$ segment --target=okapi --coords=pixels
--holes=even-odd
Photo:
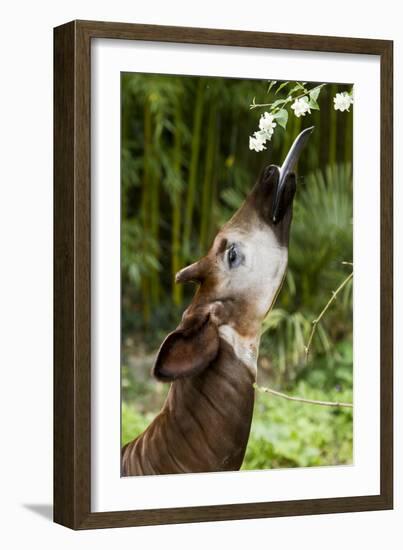
[[[257,373],[257,360],[262,322],[275,301],[285,276],[288,258],[288,248],[293,200],[296,189],[295,164],[313,128],[307,128],[296,138],[281,168],[272,164],[263,170],[257,182],[241,207],[218,233],[208,253],[199,260],[178,272],[176,276],[176,283],[193,282],[198,283],[198,288],[178,327],[165,338],[159,350],[152,372],[158,380],[171,383],[168,395],[161,411],[144,432],[122,449],[122,473],[126,476],[139,475],[208,472],[239,470],[242,464],[250,432],[254,402],[254,385]]]

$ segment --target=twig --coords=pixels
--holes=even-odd
[[[342,407],[353,408],[353,404],[349,403],[314,400],[298,397],[290,396],[281,392],[279,392],[270,388],[260,386],[254,382],[253,387],[257,390],[264,393],[268,393],[275,396],[283,398],[287,400],[309,404],[315,405],[335,407]]]
[[[252,385],[256,390],[292,401],[323,406],[353,408],[353,404],[349,403],[314,400],[298,397],[291,396],[267,387],[259,386],[256,382]],[[312,329],[309,337],[307,346],[305,348],[305,356],[307,360],[313,337],[316,331],[317,326],[327,310],[336,298],[338,294],[353,277],[353,272],[351,272],[343,281],[336,290],[332,292],[332,296],[329,300],[316,319],[312,320]],[[343,261],[342,264],[352,266],[354,265],[350,262]]]
[[[303,93],[298,94],[300,95],[292,96],[287,96],[282,102],[278,103],[277,107],[275,109],[276,111],[281,109],[282,108],[293,99],[296,100],[310,94],[313,90],[320,89],[327,84],[322,84],[317,86],[316,86],[310,90],[305,89]],[[250,110],[256,109],[257,108],[270,107],[272,106],[274,102],[270,103],[262,104],[256,104],[254,101],[255,98],[253,98],[253,103],[249,105]]]
[[[331,297],[317,318],[312,321],[312,329],[308,341],[307,345],[305,347],[305,360],[307,360],[310,349],[312,342],[313,337],[316,331],[318,323],[319,323],[325,313],[332,303],[336,298],[338,294],[344,287],[353,277],[353,271],[344,280],[335,291],[333,291]],[[342,262],[347,263],[348,262]]]

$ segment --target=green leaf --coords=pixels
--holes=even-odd
[[[306,92],[305,87],[301,84],[297,82],[295,86],[291,89],[289,93],[292,94],[297,91],[301,91]]]
[[[285,82],[283,82],[277,89],[275,93],[276,96],[283,88],[289,84],[289,82],[287,81]]]
[[[271,109],[274,109],[281,105],[281,106],[285,105],[288,101],[288,97],[286,100],[282,99],[277,100],[275,101],[270,105]]]
[[[271,107],[272,109],[277,107],[284,102],[282,101],[284,100],[278,100],[274,101],[271,105]]]
[[[288,112],[286,109],[282,109],[273,115],[274,118],[282,128],[286,129],[287,124],[288,120]]]
[[[318,104],[315,99],[310,98],[308,102],[309,108],[313,110],[320,110],[320,108]]]
[[[274,85],[278,82],[276,81],[272,80],[274,81],[270,81],[269,88],[268,86],[267,94],[269,94]]]
[[[315,87],[317,88],[313,88],[309,93],[310,100],[317,101],[318,98],[320,93],[321,89],[320,87]]]

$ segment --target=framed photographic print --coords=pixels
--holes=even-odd
[[[387,509],[393,507],[392,262],[393,149],[392,67],[393,46],[391,41],[81,21],[74,21],[56,28],[54,36],[54,192],[54,294],[54,521],[74,529],[113,527]]]

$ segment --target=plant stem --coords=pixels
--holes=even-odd
[[[264,393],[268,393],[272,395],[286,399],[291,401],[303,403],[315,405],[335,407],[342,407],[353,408],[353,404],[349,403],[314,400],[293,396],[290,396],[286,394],[272,389],[267,387],[258,386],[255,382],[253,385],[254,389]]]
[[[316,331],[318,324],[330,306],[336,298],[339,293],[352,278],[354,273],[352,271],[343,281],[336,290],[332,292],[332,296],[327,303],[320,313],[318,317],[312,321],[312,329],[308,341],[307,345],[305,347],[305,359],[307,360],[310,349],[312,342],[313,337]]]
[[[301,98],[307,95],[311,92],[317,89],[321,89],[323,87],[327,85],[325,84],[321,84],[317,86],[316,86],[310,90],[305,90],[304,93],[298,94],[300,95],[293,96],[292,95],[292,99],[296,100]],[[291,96],[287,96],[282,102],[277,105],[273,112],[276,112],[281,109],[288,103],[290,102],[289,97],[291,97]],[[270,107],[272,106],[274,102],[270,103],[264,104],[258,104],[252,103],[250,106],[250,110],[256,109],[257,108]]]

